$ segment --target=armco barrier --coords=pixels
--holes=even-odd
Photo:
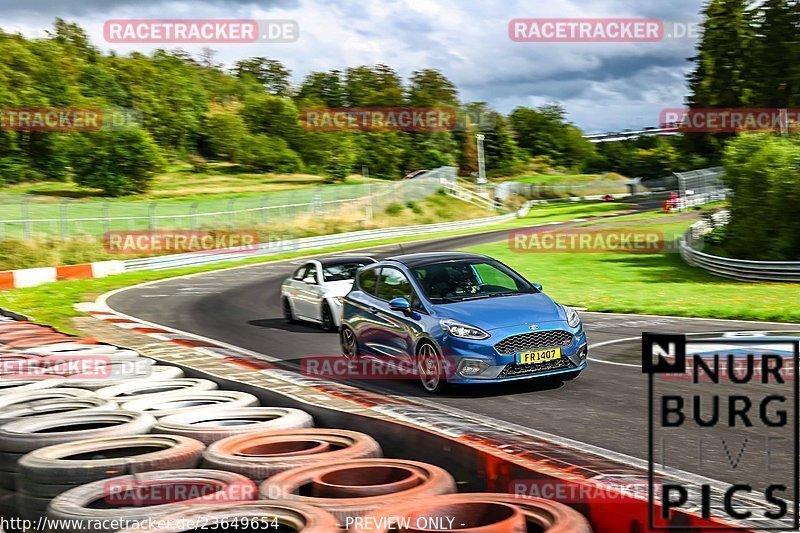
[[[367,230],[265,243],[259,244],[256,252],[249,252],[247,256],[266,256],[289,252],[309,250],[368,241],[410,236],[425,235],[449,231],[482,227],[507,221],[527,214],[532,205],[574,201],[601,200],[601,196],[564,198],[552,200],[534,200],[527,202],[516,212],[484,218],[423,225],[417,225]],[[165,256],[126,260],[125,271],[142,270],[158,270],[220,262],[243,257],[240,251],[219,250],[215,252],[177,254]],[[632,197],[628,194],[616,196],[618,199]]]
[[[702,252],[697,249],[698,243],[703,234],[708,232],[711,228],[708,222],[704,220],[696,223],[684,234],[680,241],[680,254],[684,261],[691,265],[705,270],[715,275],[745,281],[784,282],[800,282],[800,261],[761,261],[727,258]],[[727,213],[722,212],[717,223],[722,224],[727,223]]]
[[[145,270],[157,270],[214,263],[247,257],[257,257],[357,243],[365,241],[417,235],[422,235],[454,230],[474,228],[499,223],[516,218],[517,213],[501,215],[477,219],[434,224],[407,226],[367,230],[265,243],[259,244],[255,252],[249,252],[245,255],[240,251],[221,250],[204,253],[187,253],[128,260],[124,262],[126,271]]]

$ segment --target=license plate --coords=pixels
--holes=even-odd
[[[561,358],[561,348],[549,348],[547,349],[537,350],[524,352],[517,354],[517,363],[522,364],[538,364],[559,359]]]

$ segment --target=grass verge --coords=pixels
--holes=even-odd
[[[324,176],[308,174],[281,174],[246,172],[234,164],[210,162],[207,171],[202,172],[194,172],[189,164],[183,163],[170,165],[165,172],[155,177],[149,192],[115,199],[116,201],[133,203],[152,200],[189,202],[261,195],[278,192],[284,192],[322,186],[340,186],[364,184],[368,181],[379,184],[382,180],[366,179],[358,175],[351,175],[343,183],[329,184]],[[81,187],[70,181],[62,182],[43,182],[14,184],[0,188],[0,193],[11,194],[32,194],[44,199],[48,198],[57,199],[63,198],[88,199],[100,197],[103,193],[98,189]]]
[[[800,310],[795,303],[800,297],[800,285],[795,284],[742,282],[718,277],[684,263],[678,253],[646,254],[620,253],[529,253],[512,251],[506,242],[470,247],[469,251],[490,255],[512,266],[529,279],[543,284],[546,292],[559,302],[569,305],[586,307],[591,311],[596,311],[787,322],[800,322]],[[662,230],[666,236],[674,237],[685,231],[698,217],[697,213],[670,215],[647,213],[624,218],[583,224],[587,228],[607,230]]]
[[[70,319],[81,314],[73,308],[75,303],[91,301],[101,294],[116,289],[149,281],[216,270],[236,266],[288,259],[312,254],[329,253],[356,249],[368,246],[375,246],[445,237],[474,232],[508,229],[570,219],[580,216],[593,216],[615,212],[627,208],[626,204],[608,203],[574,204],[575,203],[538,206],[532,209],[525,217],[475,230],[457,230],[422,236],[367,241],[349,245],[263,257],[256,257],[211,265],[156,271],[130,272],[106,278],[58,282],[27,288],[0,292],[0,306],[25,314],[40,322],[49,324],[68,332],[75,332]]]

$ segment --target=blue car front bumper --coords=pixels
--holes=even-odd
[[[521,364],[516,360],[519,352],[509,353],[508,349],[500,350],[495,345],[506,339],[520,335],[527,335],[533,333],[527,324],[490,330],[490,337],[482,340],[477,340],[457,338],[442,332],[437,341],[448,364],[447,378],[449,382],[462,384],[477,383],[493,383],[540,378],[581,371],[587,366],[588,348],[585,333],[581,325],[573,329],[563,322],[554,322],[542,325],[535,333],[542,334],[564,331],[571,335],[571,341],[568,345],[556,344],[549,346],[536,346],[529,349],[561,348],[561,358],[555,361],[535,364]],[[476,366],[477,361],[483,370],[479,373],[469,375],[462,372],[464,365]],[[521,350],[528,351],[528,347]]]

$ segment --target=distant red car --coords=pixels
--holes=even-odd
[[[669,204],[672,209],[674,209],[678,207],[678,201],[679,197],[677,193],[673,192],[671,192],[669,196]]]
[[[615,199],[612,195],[608,194],[606,194],[600,199],[603,201],[614,201]]]

